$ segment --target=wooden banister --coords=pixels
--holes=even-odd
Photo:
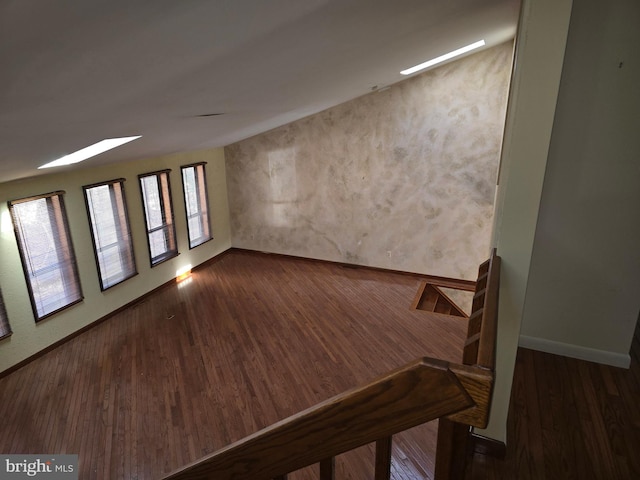
[[[477,358],[475,364],[492,370],[495,369],[495,356],[497,328],[499,290],[501,259],[497,254],[496,249],[493,248],[489,262],[485,298],[483,308],[483,314]]]
[[[375,476],[374,480],[389,480],[391,471],[392,443],[392,437],[388,436],[381,439],[377,440],[376,445],[375,468]]]
[[[163,480],[286,480],[288,473],[319,462],[321,480],[333,480],[335,473],[334,459],[336,455],[376,441],[376,480],[388,480],[391,464],[392,435],[434,419],[439,419],[439,429],[435,476],[436,480],[463,478],[467,439],[471,426],[483,428],[487,425],[494,379],[500,261],[494,249],[489,260],[480,265],[474,300],[461,365],[425,357],[384,375],[362,387],[343,393],[251,435],[166,476]]]
[[[176,471],[165,477],[165,480],[201,480],[214,478],[218,480],[250,480],[270,479],[318,462],[344,452],[473,405],[473,401],[447,363],[438,359],[423,358],[381,377],[365,386],[339,395],[243,439]]]
[[[501,260],[493,248],[490,258],[479,267],[475,293],[468,325],[467,338],[463,351],[463,365],[450,367],[454,372],[474,401],[474,406],[446,417],[439,420],[436,460],[435,480],[453,480],[464,479],[468,439],[471,427],[486,428],[488,421],[494,380],[497,327],[498,297]]]
[[[327,459],[321,460],[319,464],[320,468],[320,472],[319,479],[322,480],[335,480],[335,457],[331,457]]]

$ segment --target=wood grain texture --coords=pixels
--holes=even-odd
[[[465,324],[458,318],[408,310],[420,281],[418,277],[364,269],[344,268],[335,264],[247,252],[232,251],[213,263],[194,270],[190,280],[165,287],[0,380],[0,453],[79,453],[79,479],[153,479],[202,457],[276,422],[423,355],[459,363],[465,336]],[[392,479],[428,479],[434,474],[437,423],[431,422],[393,436]],[[336,457],[336,479],[373,479],[374,446],[368,445]],[[290,473],[289,480],[318,480],[317,466]]]
[[[467,365],[450,364],[439,359],[427,358],[411,363],[356,390],[343,393],[205,457],[166,476],[166,480],[203,480],[214,477],[221,480],[253,480],[266,479],[308,466],[352,449],[435,419],[440,419],[439,425],[436,476],[440,479],[462,478],[465,469],[466,447],[470,425],[486,427],[494,376],[497,315],[497,301],[500,271],[500,260],[494,249],[488,262],[480,266],[479,275],[486,280],[486,288],[474,295],[473,307],[474,311],[483,310],[480,332],[466,339],[463,360]],[[455,305],[435,286],[423,282],[420,286],[422,293],[417,303],[419,309],[448,314]],[[385,458],[384,471],[377,471],[380,457],[376,456],[376,478],[386,478],[390,469],[390,451]],[[483,308],[487,297],[493,305]],[[465,414],[456,418],[451,416],[464,410]],[[470,352],[477,353],[478,357],[470,358]],[[440,418],[448,414],[450,419]],[[471,398],[470,391],[478,400]],[[451,426],[453,420],[459,424]]]
[[[480,428],[487,427],[492,392],[494,380],[494,373],[490,370],[475,366],[457,365],[451,364],[450,368],[475,403],[469,408],[447,416],[449,420]]]
[[[436,464],[434,480],[464,480],[467,455],[467,445],[470,429],[468,425],[454,422],[446,418],[441,418],[438,422],[438,444],[436,454]]]
[[[422,281],[411,308],[467,318],[467,314],[448,296],[437,286],[424,281]]]
[[[190,283],[168,286],[0,380],[0,453],[80,453],[80,479],[158,479],[162,475],[272,423],[424,354],[458,363],[466,332],[460,320],[408,310],[420,281],[416,278],[256,254],[231,252],[215,263],[194,271]],[[640,479],[640,332],[637,328],[631,347],[631,368],[621,369],[519,348],[508,420],[506,457],[502,460],[475,453],[466,471],[466,480]],[[391,475],[394,480],[433,479],[437,423],[431,422],[394,436]],[[343,480],[368,480],[373,478],[374,448],[368,445],[336,457],[336,478]],[[318,480],[317,466],[289,474],[290,480]]]
[[[479,266],[475,293],[472,300],[471,314],[469,318],[467,336],[464,348],[463,361],[464,365],[477,365],[491,371],[495,370],[495,360],[497,329],[501,259],[494,248],[489,259]]]
[[[424,358],[381,377],[365,386],[336,396],[252,435],[192,464],[179,469],[163,479],[168,480],[204,480],[212,478],[219,480],[262,480],[293,471],[382,438],[471,406],[473,402],[455,376],[448,368],[448,363],[436,359]]]
[[[460,380],[468,394],[475,400],[470,408],[439,420],[437,455],[435,475],[436,480],[460,480],[464,477],[467,458],[467,448],[471,426],[483,428],[487,426],[495,373],[495,353],[497,338],[497,306],[500,272],[500,259],[493,248],[490,258],[479,266],[475,293],[473,297],[471,313],[469,320],[463,355],[463,364],[451,367]]]
[[[319,463],[319,480],[335,480],[335,457],[329,457],[331,458],[321,460]]]
[[[376,441],[375,471],[375,480],[389,480],[391,473],[392,447],[392,436],[387,436]]]
[[[518,350],[507,427],[506,455],[501,459],[476,453],[467,464],[466,480],[494,480],[507,479],[536,480],[594,479],[599,480],[634,480],[640,477],[640,459],[637,452],[640,445],[640,323],[636,328],[631,348],[631,365],[628,370],[521,348]]]

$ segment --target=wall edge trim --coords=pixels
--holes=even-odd
[[[238,247],[232,247],[229,249],[239,253],[249,254],[279,256],[285,258],[290,258],[312,262],[333,264],[345,268],[352,268],[365,269],[374,271],[385,272],[414,277],[418,279],[426,280],[430,283],[442,287],[472,292],[475,291],[476,280],[459,279],[451,277],[438,276],[422,273],[405,271],[353,263],[349,263],[338,261],[295,255]]]
[[[630,355],[596,349],[579,345],[564,343],[542,338],[524,335],[520,335],[518,345],[521,347],[539,351],[602,364],[627,369],[630,367],[631,359]]]

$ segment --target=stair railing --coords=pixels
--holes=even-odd
[[[319,464],[320,480],[333,480],[335,473],[335,456],[369,443],[376,442],[375,480],[388,480],[390,476],[392,435],[435,419],[439,419],[438,445],[436,455],[436,479],[463,478],[466,442],[470,426],[484,427],[487,423],[494,376],[498,285],[500,260],[493,250],[490,260],[481,264],[462,365],[426,357],[416,360],[365,385],[336,396],[240,440],[169,474],[162,480],[286,480],[288,473],[313,464]]]
[[[479,266],[471,312],[468,320],[467,337],[463,351],[463,365],[473,370],[476,376],[474,383],[464,383],[465,389],[473,396],[476,406],[462,412],[439,419],[436,458],[435,480],[464,479],[467,454],[467,446],[472,427],[484,428],[487,426],[494,380],[500,275],[501,260],[494,248],[489,259]]]

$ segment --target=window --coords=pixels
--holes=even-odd
[[[172,204],[171,200],[169,174],[169,170],[139,175],[143,203],[150,255],[150,261],[152,267],[178,255]]]
[[[1,290],[0,292],[0,339],[10,336],[12,332],[9,324],[8,319],[5,308]]]
[[[208,197],[205,172],[205,163],[198,163],[200,164],[189,165],[181,167],[184,196],[186,211],[189,243],[191,249],[211,239],[210,226],[208,210]]]
[[[52,193],[8,202],[15,230],[22,264],[36,321],[41,320],[61,310],[79,302],[83,299],[76,261],[66,215],[63,198],[64,192],[59,191]]]
[[[124,192],[124,179],[118,179],[107,182],[83,187],[86,205],[90,223],[94,249],[101,287],[103,291],[137,274],[134,253]]]

